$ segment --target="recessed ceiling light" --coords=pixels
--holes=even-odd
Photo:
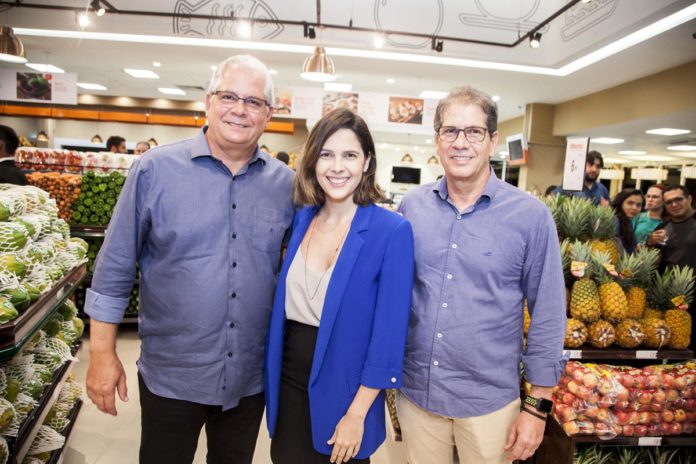
[[[491,97],[494,102],[499,102],[500,100],[500,96],[496,95],[495,95]]]
[[[134,69],[129,68],[125,68],[124,71],[133,77],[138,78],[155,79],[159,79],[159,75],[150,70]]]
[[[696,145],[673,145],[667,147],[668,150],[679,151],[696,151]]]
[[[637,150],[623,150],[618,152],[619,155],[643,155],[647,153],[645,151]]]
[[[687,134],[692,131],[684,129],[664,128],[659,128],[657,129],[647,130],[646,132],[647,134],[658,135],[669,136]]]
[[[107,87],[104,86],[99,84],[93,83],[82,83],[78,82],[77,85],[79,87],[88,90],[107,90]]]
[[[47,73],[63,73],[66,72],[62,69],[50,64],[27,63],[25,65],[30,68],[40,72]]]
[[[386,81],[388,84],[393,84],[395,83],[395,79],[394,78],[390,78],[386,79]]]
[[[164,94],[171,95],[186,95],[186,92],[178,88],[169,88],[161,87],[157,89],[159,90],[158,91]]]
[[[623,143],[624,139],[615,138],[607,137],[601,137],[597,138],[591,138],[590,141],[591,143],[604,144],[614,144]]]
[[[350,92],[352,89],[352,84],[332,83],[327,83],[324,83],[324,91],[345,92]]]
[[[151,64],[155,67],[161,67],[161,63],[156,61],[155,61]]]
[[[278,73],[278,71],[274,69],[269,69],[269,73],[272,75],[277,75]]]
[[[433,140],[429,138],[427,140],[426,138],[426,143],[428,144],[432,144]]]
[[[237,35],[242,38],[247,39],[251,38],[252,34],[252,28],[251,24],[247,21],[239,21],[237,27]]]
[[[448,94],[447,92],[428,90],[424,90],[419,94],[419,98],[428,99],[435,99],[439,100],[445,98]]]

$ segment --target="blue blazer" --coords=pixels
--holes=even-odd
[[[413,235],[410,223],[399,215],[374,205],[358,207],[329,282],[318,332],[308,389],[314,449],[330,456],[333,447],[327,444],[337,424],[347,411],[360,385],[379,389],[400,387],[412,292],[414,261]],[[287,272],[319,207],[306,207],[297,214],[276,290],[265,354],[265,377],[266,417],[270,436],[274,435],[277,420],[285,322],[285,301]],[[380,392],[365,418],[363,438],[357,458],[362,459],[371,456],[385,439],[384,393]]]

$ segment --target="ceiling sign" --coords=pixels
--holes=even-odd
[[[44,103],[67,104],[77,104],[77,75],[70,73],[45,73],[34,71],[29,72],[12,70],[0,70],[0,100]]]

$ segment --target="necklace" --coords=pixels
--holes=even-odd
[[[318,292],[318,290],[322,282],[328,271],[332,266],[340,248],[350,228],[350,222],[347,226],[333,253],[327,269],[322,274],[312,294],[309,289],[307,274],[307,262],[309,258],[309,250],[314,230],[316,226],[316,218],[312,223],[310,230],[305,252],[304,267],[305,287],[309,301],[314,300]]]

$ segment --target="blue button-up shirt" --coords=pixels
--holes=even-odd
[[[481,197],[472,205],[460,213],[448,197],[446,179],[420,187],[406,195],[399,209],[413,225],[415,241],[415,274],[411,316],[404,365],[402,393],[426,411],[450,417],[480,416],[497,410],[519,397],[521,360],[524,364],[525,376],[532,385],[553,386],[558,382],[564,366],[563,345],[565,330],[565,290],[556,229],[549,211],[539,200],[499,180],[492,171]],[[532,316],[527,348],[523,352],[523,301],[526,296]]]
[[[261,392],[263,388],[263,355],[283,237],[291,224],[294,212],[291,198],[292,170],[257,149],[249,163],[234,176],[220,160],[212,156],[204,133],[205,127],[195,138],[155,148],[134,163],[122,191],[97,260],[91,289],[87,293],[85,311],[92,319],[119,324],[125,311],[138,263],[141,271],[139,329],[142,342],[138,368],[150,390],[160,396],[231,408],[237,405],[240,398]]]
[[[595,181],[589,189],[583,183],[583,189],[580,191],[566,191],[562,189],[562,186],[557,187],[553,192],[570,196],[575,196],[585,198],[591,200],[594,205],[598,205],[602,199],[609,201],[610,197],[607,187],[598,181]]]

